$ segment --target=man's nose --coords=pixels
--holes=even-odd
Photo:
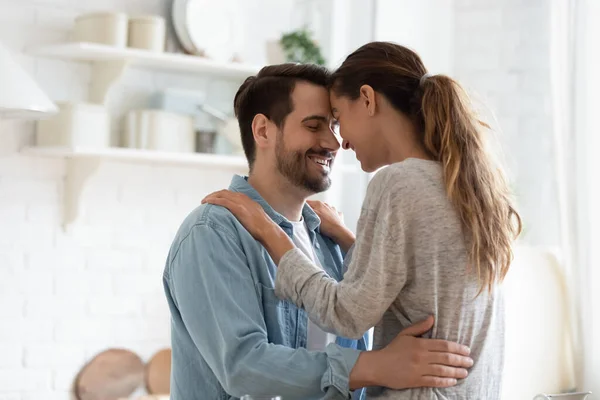
[[[321,137],[321,147],[322,147],[331,151],[335,151],[339,150],[340,146],[340,142],[336,136],[330,131],[329,130],[326,134]]]
[[[347,140],[343,140],[342,144],[342,148],[345,150],[351,149],[350,148],[350,144]]]

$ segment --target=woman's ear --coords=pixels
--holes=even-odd
[[[375,113],[377,108],[375,92],[373,88],[369,85],[362,85],[360,89],[360,95],[361,101],[365,104],[369,116],[373,116]]]
[[[271,121],[263,114],[256,114],[252,121],[252,130],[254,139],[257,147],[262,148],[269,147],[269,142],[271,138],[270,131],[270,127]]]

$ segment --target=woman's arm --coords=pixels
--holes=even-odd
[[[308,205],[312,208],[319,217],[321,221],[320,228],[320,233],[331,238],[335,242],[339,245],[343,252],[347,253],[354,244],[356,238],[353,232],[347,228],[344,222],[343,214],[328,204],[320,201],[307,201]]]
[[[331,237],[340,247],[344,254],[348,253],[348,252],[355,243],[356,238],[353,232],[345,226],[343,230],[342,228],[336,235]]]
[[[255,238],[261,242],[278,266],[275,289],[278,296],[289,299],[299,306],[304,307],[313,321],[325,330],[350,338],[359,338],[380,319],[398,295],[406,280],[407,259],[405,229],[398,193],[388,189],[385,194],[375,199],[370,207],[364,208],[359,221],[358,234],[347,271],[342,282],[338,283],[297,249],[286,233],[268,217],[261,206],[242,194],[225,191],[215,192],[202,201],[223,206],[229,209]]]
[[[351,338],[359,338],[370,328],[376,324],[399,294],[406,281],[408,258],[406,229],[401,212],[392,200],[393,194],[389,193],[377,201],[377,206],[371,209],[364,209],[359,221],[358,234],[351,260],[343,281],[337,282],[315,265],[299,249],[293,249],[285,253],[279,263],[275,288],[277,296],[290,299],[297,305],[305,308],[313,322],[328,331]]]

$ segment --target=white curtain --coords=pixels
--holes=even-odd
[[[559,198],[562,259],[570,293],[571,320],[566,322],[571,328],[570,349],[572,353],[573,383],[579,390],[591,390],[598,395],[600,391],[600,240],[599,232],[600,220],[600,171],[599,136],[592,118],[600,112],[600,48],[597,43],[600,38],[600,3],[596,0],[554,0],[553,4],[551,33],[552,37],[551,56],[556,167]]]
[[[578,246],[580,268],[582,349],[582,377],[583,385],[594,392],[596,396],[600,395],[600,153],[600,140],[597,117],[600,111],[600,2],[596,0],[578,1],[577,20],[577,43],[575,81],[575,127],[579,140],[576,157],[579,165],[580,179],[579,197],[577,203],[581,223]]]

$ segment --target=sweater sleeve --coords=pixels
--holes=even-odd
[[[366,331],[377,323],[399,294],[406,282],[407,270],[407,219],[399,202],[399,190],[379,190],[371,187],[359,220],[357,238],[351,255],[351,259],[343,280],[338,283],[312,262],[298,249],[290,250],[280,261],[276,279],[276,294],[280,297],[289,299],[297,305],[306,309],[312,321],[326,331],[351,338],[360,338]],[[381,179],[378,184],[386,184]]]

